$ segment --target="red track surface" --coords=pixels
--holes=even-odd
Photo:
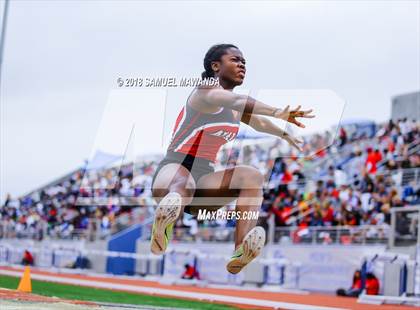
[[[357,303],[357,299],[353,298],[342,297],[312,293],[307,295],[302,295],[273,292],[268,292],[248,290],[227,289],[190,286],[171,285],[161,284],[157,282],[134,279],[127,279],[80,275],[48,272],[34,269],[30,273],[35,274],[53,276],[64,278],[86,280],[92,281],[92,287],[95,286],[94,281],[98,281],[104,283],[112,283],[143,286],[154,288],[159,288],[173,290],[211,294],[240,297],[245,298],[253,298],[261,300],[268,300],[273,301],[294,303],[303,305],[314,306],[324,306],[362,310],[387,309],[411,309],[413,307],[392,305],[370,305]],[[17,271],[23,272],[23,269],[7,267],[0,267],[0,270]],[[256,308],[245,305],[234,304],[230,304],[242,308]],[[174,298],[172,295],[168,297]]]

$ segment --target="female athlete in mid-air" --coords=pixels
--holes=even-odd
[[[166,250],[176,219],[184,212],[196,215],[199,210],[215,210],[237,199],[235,211],[258,211],[262,201],[264,176],[254,167],[241,165],[215,172],[213,167],[218,151],[223,145],[236,137],[241,120],[258,131],[268,133],[284,139],[292,146],[299,149],[302,141],[289,135],[264,116],[285,120],[300,127],[305,127],[296,118],[312,118],[311,110],[303,111],[299,107],[293,110],[276,108],[265,104],[245,95],[236,94],[232,92],[235,87],[242,84],[246,73],[245,60],[241,52],[236,46],[229,44],[219,44],[211,47],[205,55],[203,78],[218,78],[219,85],[212,87],[202,85],[194,89],[178,116],[166,155],[156,170],[152,184],[153,195],[159,203],[155,213],[151,239],[151,251],[155,254],[162,254]],[[241,219],[236,221],[235,242],[235,252],[227,266],[228,272],[236,274],[259,254],[265,243],[265,232],[263,228],[256,225],[257,220]]]

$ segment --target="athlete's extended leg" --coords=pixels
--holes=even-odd
[[[236,211],[240,211],[242,215],[236,224],[235,237],[235,249],[238,249],[242,243],[246,234],[255,227],[258,220],[259,219],[252,216],[252,215],[259,211],[263,200],[263,193],[262,189],[263,181],[263,177],[259,174],[255,174],[255,176],[247,179],[246,184],[244,188],[240,190],[240,194],[237,201],[236,207]]]
[[[172,163],[164,166],[159,172],[155,179],[153,186],[153,194],[155,198],[159,203],[158,207],[156,209],[151,238],[151,251],[155,254],[160,254],[164,253],[166,249],[172,234],[174,224],[179,216],[182,212],[185,205],[191,202],[195,188],[195,182],[187,169],[179,164]]]
[[[236,211],[241,211],[242,215],[244,211],[258,211],[262,203],[263,197],[263,193],[262,188],[264,179],[261,173],[255,168],[247,166],[237,166],[237,167],[215,172],[205,175],[198,180],[196,188],[195,197],[191,203],[194,214],[198,214],[199,205],[203,203],[202,209],[216,209],[222,207],[237,198]],[[242,218],[237,221],[235,235],[235,248],[239,247],[245,236],[257,223],[257,219],[244,219]],[[207,205],[205,200],[207,197],[209,201]]]
[[[215,206],[203,206],[202,209],[216,209],[236,199],[237,197],[236,211],[241,211],[241,217],[237,220],[235,234],[235,253],[227,267],[228,271],[232,273],[238,273],[246,265],[259,254],[265,242],[265,232],[263,228],[259,227],[255,227],[257,222],[256,218],[243,217],[245,211],[250,215],[249,211],[258,212],[263,199],[262,195],[263,177],[259,171],[254,168],[246,166],[237,166],[237,167],[220,171],[206,175],[199,179],[192,206],[197,213],[200,206],[194,207],[195,204],[200,204],[203,199],[212,199]]]

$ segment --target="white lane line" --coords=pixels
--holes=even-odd
[[[182,297],[191,299],[197,299],[201,301],[207,301],[214,302],[214,301],[266,307],[271,307],[277,309],[306,310],[344,310],[345,308],[326,307],[292,303],[256,299],[213,294],[209,294],[183,291],[150,287],[96,281],[90,280],[66,278],[58,276],[41,275],[32,272],[31,277],[34,279],[67,284],[80,285],[92,287],[111,289],[115,289],[133,292],[144,293],[154,295],[164,295],[176,297]],[[22,272],[3,270],[0,269],[0,274],[19,277],[22,276]]]

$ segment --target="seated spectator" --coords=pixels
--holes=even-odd
[[[359,296],[362,291],[362,283],[361,274],[360,270],[356,270],[353,276],[353,280],[352,285],[349,289],[346,290],[342,288],[338,289],[337,292],[336,292],[338,296],[357,297]]]
[[[378,295],[380,286],[379,281],[373,273],[367,273],[366,278],[365,288],[367,296],[368,295]]]
[[[86,269],[91,268],[91,263],[89,259],[87,257],[83,256],[78,256],[74,263],[70,264],[69,268],[78,269]]]
[[[184,264],[185,270],[181,277],[183,279],[195,279],[199,280],[200,278],[199,273],[195,268],[195,267],[188,264]]]
[[[34,262],[34,259],[31,253],[27,250],[25,250],[23,256],[21,263],[23,265],[29,265],[33,266]]]

